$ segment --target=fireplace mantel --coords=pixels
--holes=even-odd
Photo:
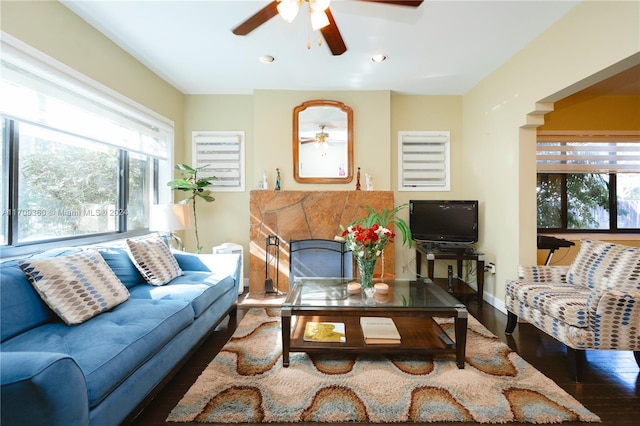
[[[288,289],[289,253],[289,241],[307,239],[332,239],[341,232],[340,225],[346,226],[353,221],[368,214],[364,206],[369,205],[377,211],[394,208],[394,195],[392,191],[283,191],[253,190],[250,194],[250,258],[249,289],[252,293],[264,291],[264,283],[267,275],[265,270],[265,256],[266,240],[268,236],[278,236],[280,240],[279,253],[278,289],[285,293]],[[394,244],[390,243],[384,251],[384,271],[393,273],[395,256]],[[275,265],[271,264],[268,276],[276,282]],[[378,262],[377,267],[380,271],[382,262]]]

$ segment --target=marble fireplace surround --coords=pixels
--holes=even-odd
[[[356,219],[367,215],[366,204],[378,211],[386,208],[390,210],[394,209],[394,195],[392,191],[286,191],[252,190],[250,194],[250,235],[249,292],[264,292],[265,276],[265,253],[267,237],[276,235],[280,238],[279,249],[278,290],[285,293],[288,289],[289,277],[289,241],[307,239],[332,239],[341,232],[340,225],[347,225]],[[395,250],[394,243],[389,243],[384,253],[384,273],[394,273]],[[276,285],[275,261],[270,258],[269,275]],[[379,261],[376,267],[376,273],[381,273],[383,263]]]

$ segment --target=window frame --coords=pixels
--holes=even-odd
[[[164,144],[165,149],[146,144],[143,152],[140,147],[118,146],[118,173],[117,204],[119,209],[128,202],[128,179],[129,153],[139,153],[148,157],[152,187],[145,195],[145,203],[152,204],[172,202],[172,191],[159,181],[170,180],[173,175],[174,123],[161,115],[33,48],[9,35],[2,33],[2,60],[11,65],[15,64],[40,79],[33,87],[21,79],[21,84],[28,88],[41,87],[37,85],[50,80],[52,87],[62,88],[70,93],[69,100],[77,93],[79,103],[69,102],[85,111],[104,111],[104,115],[123,125],[139,130],[142,144],[148,142]],[[134,230],[127,230],[127,215],[122,215],[116,222],[116,231],[100,232],[18,243],[18,221],[8,215],[8,209],[17,209],[18,203],[19,165],[19,123],[23,122],[65,132],[65,129],[54,126],[47,126],[46,122],[31,122],[27,117],[15,116],[5,105],[0,117],[4,124],[3,145],[3,193],[5,199],[1,200],[3,211],[2,225],[7,241],[0,241],[0,258],[5,259],[59,247],[96,244],[150,233],[147,226]],[[81,138],[113,146],[108,140],[95,141],[91,137],[75,134]],[[150,140],[153,131],[159,139]],[[144,223],[148,222],[148,213]]]
[[[640,228],[618,228],[618,198],[617,189],[618,174],[625,174],[632,173],[640,168],[629,164],[623,154],[629,151],[625,143],[634,142],[640,142],[640,133],[635,131],[538,131],[537,142],[538,142],[537,155],[536,182],[543,176],[556,176],[560,178],[560,220],[563,227],[557,228],[537,228],[537,233],[560,234],[574,234],[583,233],[606,234],[640,234]],[[608,229],[578,229],[568,228],[569,207],[568,202],[568,181],[567,176],[571,174],[595,174],[608,176],[608,200],[609,218]],[[599,157],[575,155],[572,151],[579,151],[575,148],[563,147],[563,143],[582,143],[584,147],[583,151],[589,151],[588,143],[615,143],[619,150],[614,149],[606,150],[605,154]],[[558,163],[558,155],[554,151],[566,152],[567,159]],[[561,144],[556,150],[553,146],[543,145],[548,142]],[[631,161],[638,161],[634,156]],[[555,160],[556,164],[547,159]],[[602,151],[601,148],[593,149]],[[593,160],[593,164],[588,163]]]
[[[127,215],[121,215],[117,216],[116,230],[79,235],[74,235],[55,238],[18,242],[18,229],[20,217],[8,214],[9,211],[17,211],[19,204],[19,151],[20,147],[19,138],[19,120],[2,117],[8,138],[2,148],[5,152],[3,169],[8,176],[8,179],[3,179],[5,186],[5,194],[8,194],[7,200],[3,200],[3,225],[6,231],[6,242],[0,244],[0,258],[29,254],[52,248],[67,246],[91,244],[147,234],[148,227],[132,230],[128,230]],[[118,177],[117,200],[116,204],[118,209],[127,209],[128,199],[128,164],[129,156],[126,150],[118,149]],[[157,180],[153,183],[154,188],[151,202],[158,197],[159,184]],[[151,158],[154,165],[153,175],[157,175],[158,162]]]

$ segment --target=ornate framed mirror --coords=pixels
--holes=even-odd
[[[302,183],[347,183],[353,181],[353,114],[352,109],[341,102],[329,100],[311,100],[295,107],[293,111],[293,167],[295,181]]]

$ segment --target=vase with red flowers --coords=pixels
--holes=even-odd
[[[363,292],[373,287],[373,276],[377,260],[381,256],[386,245],[394,240],[396,234],[391,230],[392,225],[401,232],[404,244],[412,245],[412,238],[410,229],[404,220],[396,216],[397,212],[408,205],[403,203],[392,210],[384,209],[379,213],[369,206],[364,206],[368,211],[367,217],[358,219],[342,230],[341,236],[345,241],[347,249],[351,251],[358,267]]]

